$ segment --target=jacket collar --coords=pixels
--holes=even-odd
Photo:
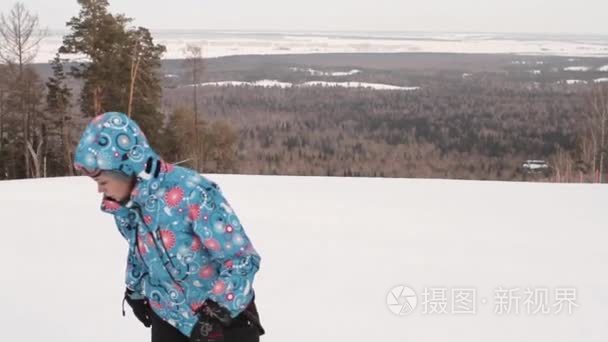
[[[172,169],[172,165],[167,163],[159,158],[154,158],[150,157],[147,162],[145,168],[137,176],[135,184],[128,201],[124,203],[121,203],[104,198],[101,206],[101,210],[107,213],[114,214],[124,208],[140,207],[145,207],[146,204],[151,194],[155,193],[157,189],[153,188],[164,180],[166,173]]]

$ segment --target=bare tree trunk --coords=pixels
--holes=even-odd
[[[192,77],[193,95],[193,120],[194,142],[195,146],[194,151],[194,164],[197,172],[202,172],[201,167],[201,154],[204,153],[201,149],[199,126],[198,99],[198,87],[203,73],[204,65],[204,61],[202,55],[202,50],[200,46],[188,45],[185,50],[187,56],[184,63]]]
[[[606,122],[608,114],[608,103],[606,103],[605,93],[602,88],[599,88],[597,96],[599,97],[598,101],[597,108],[599,118],[600,138],[600,148],[599,171],[599,182],[603,184],[604,164],[604,156],[606,149]]]
[[[3,121],[4,116],[4,112],[0,109],[0,156],[1,154],[4,146],[3,141],[4,143],[4,119]]]
[[[593,131],[590,127],[578,139],[578,151],[579,155],[577,169],[580,172],[579,179],[582,182],[584,178],[587,174],[593,175],[595,172],[595,158],[596,156],[594,148],[595,148],[594,144]]]
[[[200,147],[198,127],[198,107],[197,100],[198,84],[195,84],[193,88],[194,88],[193,101],[193,107],[194,111],[193,115],[194,119],[194,123],[195,149],[195,165],[197,172],[201,172],[200,167]],[[193,79],[197,78],[197,74],[195,70],[193,74]]]
[[[42,170],[43,164],[42,166],[41,158],[44,157],[43,150],[44,145],[44,141],[41,136],[41,138],[36,149],[36,164],[37,170],[36,170],[38,179],[39,178],[41,178],[43,174]]]
[[[29,115],[26,113],[21,113],[23,116],[23,137],[24,149],[23,154],[24,152],[25,170],[25,178],[30,178],[31,176],[31,165],[30,161],[28,148],[29,140],[29,125],[28,123],[29,119]]]
[[[70,147],[71,145],[71,141],[69,133],[69,127],[66,118],[66,114],[62,115],[61,125],[62,135],[61,133],[62,139],[62,143],[65,155],[65,159],[67,162],[68,175],[73,176],[74,174],[72,156],[72,152]]]
[[[25,178],[31,178],[31,165],[29,157],[28,147],[29,141],[29,115],[25,108],[25,103],[24,99],[25,95],[25,83],[23,77],[23,71],[22,58],[19,54],[19,69],[18,84],[20,95],[19,109],[20,113],[23,117],[23,141],[25,168]]]
[[[592,150],[592,171],[594,179],[594,183],[595,181],[595,175],[597,168],[598,170],[597,164],[597,160],[598,148],[597,139],[595,135],[595,132],[593,128],[591,128],[591,132]]]
[[[606,139],[608,120],[608,87],[601,84],[598,84],[592,89],[590,102],[591,106],[590,122],[591,128],[596,139],[599,138],[598,144],[597,148],[599,152],[599,163],[598,167],[599,175],[599,183],[603,183],[604,167],[604,159],[607,147],[606,144]]]
[[[131,72],[130,87],[128,105],[127,113],[128,117],[131,117],[132,109],[133,95],[134,93],[135,83],[137,76],[140,60],[139,52],[138,51],[137,47],[136,46],[131,66]]]
[[[40,159],[42,144],[42,139],[38,144],[38,145],[35,152],[29,140],[27,143],[27,146],[28,150],[31,155],[34,168],[33,178],[40,178],[41,176],[41,168]]]
[[[96,86],[93,91],[93,109],[94,113],[92,113],[94,117],[95,116],[101,114],[102,110],[101,101],[101,90],[99,86]]]
[[[606,149],[605,137],[606,135],[606,114],[602,115],[602,116],[600,144],[601,148],[600,150],[599,171],[600,174],[599,179],[599,183],[603,183],[604,165],[604,156]]]
[[[4,98],[4,94],[2,90],[0,90],[0,156],[2,152],[4,145],[4,117],[5,113]]]
[[[555,171],[556,182],[570,182],[572,170],[573,162],[571,156],[560,147],[558,146],[555,154],[551,158],[551,163]]]

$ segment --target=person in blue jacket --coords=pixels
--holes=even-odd
[[[98,183],[98,192],[103,193],[102,210],[113,215],[119,231],[128,242],[125,300],[132,308],[135,315],[146,327],[151,327],[152,342],[201,341],[259,341],[259,336],[264,333],[254,301],[253,280],[260,266],[260,258],[236,215],[217,184],[193,170],[165,162],[150,146],[144,134],[135,122],[122,113],[110,112],[95,117],[86,127],[75,152],[74,166],[82,174],[92,177]]]

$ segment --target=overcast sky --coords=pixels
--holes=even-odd
[[[153,29],[203,29],[226,30],[304,30],[323,31],[327,30],[364,31],[432,31],[562,33],[608,34],[608,25],[606,19],[608,12],[608,0],[452,0],[227,0],[173,0],[169,1],[149,0],[110,0],[111,11],[124,13],[136,19],[136,24]],[[77,0],[21,0],[31,11],[37,12],[43,25],[52,29],[62,29],[69,18],[78,13]],[[0,11],[6,12],[15,1],[9,0],[0,0]]]

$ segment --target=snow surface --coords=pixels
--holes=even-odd
[[[597,69],[599,70],[597,71],[608,72],[608,65],[604,65],[606,66],[603,66]]]
[[[583,84],[587,83],[586,81],[582,80],[565,80],[564,82],[569,85]]]
[[[168,49],[163,58],[172,59],[184,58],[184,48],[189,44],[201,45],[205,57],[217,57],[233,55],[260,54],[357,53],[433,52],[440,53],[500,53],[547,56],[552,55],[569,56],[608,57],[608,43],[604,38],[590,37],[586,38],[530,36],[495,34],[427,33],[421,32],[376,34],[368,32],[353,33],[345,32],[298,32],[297,34],[288,32],[229,32],[207,31],[153,31],[155,42],[165,45]],[[54,32],[43,40],[35,62],[45,63],[53,58],[62,42],[62,33]]]
[[[608,82],[608,78],[597,78],[599,79],[595,79],[594,82],[597,83]]]
[[[292,87],[292,83],[286,82],[282,82],[275,80],[260,80],[255,82],[235,81],[230,81],[210,82],[200,83],[199,86],[216,86],[220,87],[225,86],[245,86],[268,87],[281,87],[283,88]],[[190,84],[185,86],[191,87],[194,85]]]
[[[295,85],[295,87],[309,87],[313,86],[330,87],[359,88],[361,87],[366,88],[370,88],[376,90],[405,90],[407,91],[420,89],[420,87],[405,87],[375,83],[353,82],[336,82],[314,81],[311,81]],[[243,86],[266,87],[275,87],[288,88],[294,86],[292,83],[286,82],[282,82],[275,80],[260,80],[255,82],[237,81],[232,81],[210,82],[200,83],[199,86]],[[184,87],[191,87],[194,85],[190,84]]]
[[[304,87],[311,86],[334,87],[355,88],[369,88],[377,90],[408,90],[406,91],[417,90],[421,87],[405,87],[390,85],[374,83],[356,82],[337,82],[315,81],[311,81],[300,84]]]
[[[529,70],[529,74],[530,73],[534,75],[539,75],[541,74],[541,70],[534,69],[536,70]]]
[[[590,70],[592,68],[585,66],[570,66],[572,67],[568,67],[564,68],[564,71],[576,71],[585,72]]]
[[[353,75],[360,73],[361,71],[357,69],[353,69],[347,72],[336,72],[338,71],[330,72],[326,72],[313,69],[309,68],[308,69],[295,67],[291,67],[290,70],[295,71],[299,71],[309,73],[310,75],[317,76],[328,76],[341,77]]]
[[[267,342],[350,341],[417,341],[510,342],[514,341],[557,342],[574,341],[603,342],[608,339],[606,316],[608,300],[606,205],[608,187],[604,185],[521,183],[411,179],[343,178],[227,175],[206,175],[219,184],[263,259],[254,285],[261,317],[268,333],[261,340]],[[82,177],[0,182],[3,245],[0,249],[2,280],[0,295],[2,341],[120,342],[149,341],[149,331],[138,323],[127,306],[127,318],[120,316],[127,246],[110,216],[99,211],[100,197],[92,180]],[[494,290],[500,286],[507,288],[577,288],[576,308],[572,314],[502,315],[494,313]],[[478,296],[477,314],[422,314],[422,289],[427,288],[475,288]],[[388,291],[401,284],[411,287],[417,292],[419,306],[410,315],[396,316],[386,306]]]

